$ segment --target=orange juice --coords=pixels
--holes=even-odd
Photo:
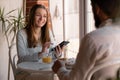
[[[42,60],[44,63],[51,63],[52,62],[52,58],[49,56],[45,56],[47,57],[43,57]]]

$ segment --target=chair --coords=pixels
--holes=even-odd
[[[93,74],[101,69],[105,68],[106,67],[118,64],[120,64],[120,59],[115,59],[113,60],[108,62],[97,66],[90,70],[88,74],[84,77],[84,80],[91,80],[91,78]]]
[[[21,71],[18,70],[16,65],[17,61],[18,57],[17,59],[17,54],[12,53],[12,49],[14,45],[11,45],[9,48],[9,62],[12,68],[14,79],[15,80],[23,80],[28,76],[31,74]]]

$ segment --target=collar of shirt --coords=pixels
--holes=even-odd
[[[108,26],[112,24],[113,23],[112,19],[109,19],[105,20],[105,21],[101,23],[99,27]]]

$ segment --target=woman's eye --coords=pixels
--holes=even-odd
[[[41,15],[37,15],[35,16],[40,16],[41,18]]]
[[[39,14],[34,15],[37,17],[47,18],[47,15],[43,15],[43,16]]]
[[[45,15],[44,17],[46,18],[48,16]]]

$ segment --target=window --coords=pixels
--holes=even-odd
[[[87,33],[88,33],[94,30],[95,30],[94,23],[93,15],[92,10],[91,4],[90,0],[87,0],[86,3],[86,25],[87,29],[86,27],[87,31],[86,29]]]
[[[79,33],[80,29],[79,28],[79,0],[54,0],[54,2],[53,4],[53,0],[49,0],[50,11],[52,20],[53,29],[55,36],[55,38],[57,42],[58,43],[62,42],[64,40],[68,40],[70,42],[67,46],[65,51],[65,55],[64,53],[63,57],[71,58],[75,58],[78,52],[79,44],[79,35],[80,37]]]

